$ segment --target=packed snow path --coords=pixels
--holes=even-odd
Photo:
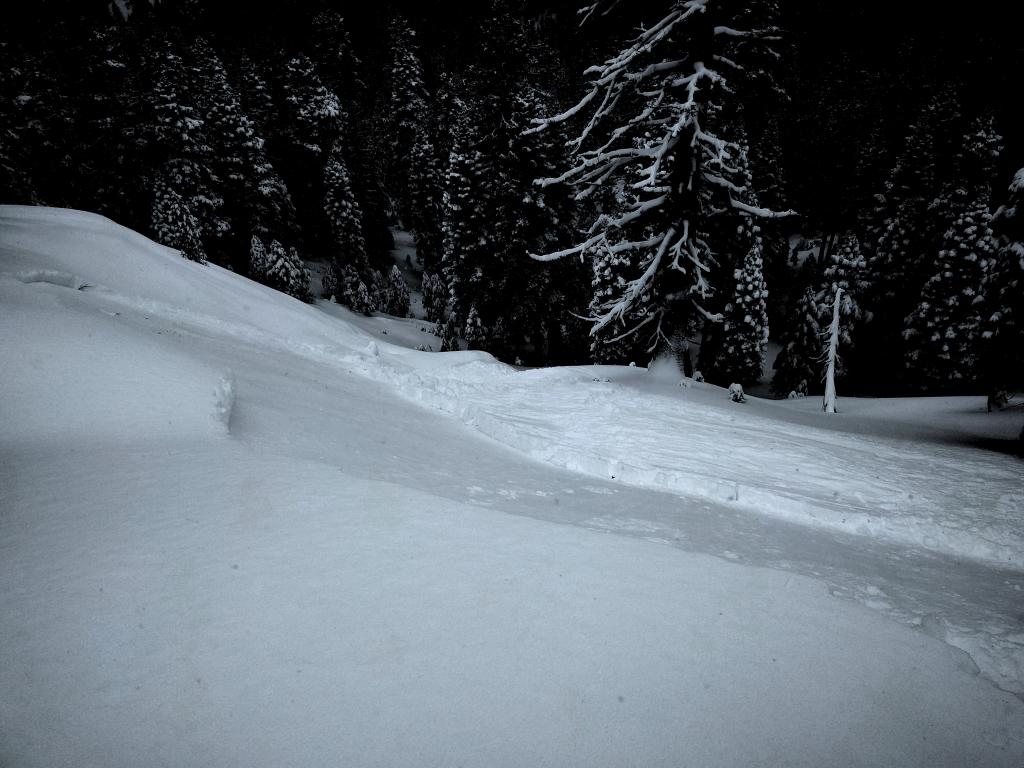
[[[967,655],[949,646],[957,622],[980,647],[969,649],[1007,689],[1020,682],[1011,629],[1018,631],[1023,574],[841,530],[792,524],[710,497],[694,499],[534,462],[395,395],[429,400],[446,385],[484,394],[479,356],[412,354],[374,342],[351,325],[211,267],[193,265],[99,218],[67,212],[0,208],[0,352],[8,362],[0,375],[0,759],[3,765],[872,765],[1020,765],[1024,756],[1024,704],[983,680]],[[509,394],[499,420],[544,431],[549,420]],[[626,383],[581,381],[580,368],[560,383],[644,399]],[[532,401],[561,395],[544,382],[525,393]],[[515,376],[504,369],[489,363],[496,392]],[[471,400],[461,415],[479,426],[480,405]],[[618,424],[622,444],[642,438]],[[912,632],[889,617],[921,625]]]

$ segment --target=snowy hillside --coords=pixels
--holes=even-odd
[[[840,400],[840,415],[824,416],[814,400],[730,402],[721,388],[681,380],[672,365],[513,370],[480,353],[416,352],[428,334],[422,321],[356,317],[336,304],[307,305],[216,267],[197,264],[101,217],[73,211],[0,206],[0,574],[0,766],[823,766],[1012,766],[1024,765],[1024,475],[1011,450],[1022,412],[984,413],[984,399]]]

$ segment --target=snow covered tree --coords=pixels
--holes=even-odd
[[[832,318],[828,328],[826,359],[826,368],[824,376],[825,386],[825,391],[823,399],[823,410],[827,413],[837,413],[836,399],[837,401],[836,384],[837,366],[839,358],[838,352],[840,341],[840,327],[842,308],[843,288],[837,284],[832,303]]]
[[[458,321],[454,313],[449,313],[446,319],[439,327],[439,333],[441,344],[439,350],[443,352],[460,350],[459,340],[460,338]]]
[[[486,332],[484,328],[479,314],[474,304],[469,310],[463,331],[463,335],[468,345],[468,348],[472,350],[480,348],[487,338]]]
[[[153,87],[146,93],[152,137],[152,150],[158,155],[152,159],[161,170],[162,180],[179,195],[199,226],[199,233],[206,247],[214,244],[230,230],[230,223],[223,216],[224,200],[221,191],[221,181],[214,173],[217,162],[211,139],[208,118],[202,114],[196,87],[181,56],[176,53],[168,41],[154,43],[147,56],[154,70]]]
[[[285,102],[288,106],[290,117],[288,123],[290,138],[295,146],[315,156],[325,155],[341,132],[345,117],[343,107],[337,95],[324,85],[314,64],[308,57],[299,56],[289,59],[285,66],[284,77]]]
[[[949,389],[978,378],[978,357],[984,299],[982,287],[996,251],[996,243],[990,225],[991,218],[986,201],[982,200],[962,213],[947,232],[934,265],[935,273],[924,285],[918,306],[908,317],[904,335],[909,343],[907,365],[917,381],[930,391]]]
[[[865,289],[864,271],[865,264],[856,235],[851,232],[822,242],[822,264],[812,263],[812,257],[805,266],[801,277],[808,285],[797,303],[793,319],[786,323],[781,339],[783,347],[776,361],[776,373],[772,385],[772,392],[785,396],[794,391],[802,395],[816,389],[821,379],[821,363],[825,352],[822,339],[823,329],[829,327],[834,315],[837,290],[840,294],[836,331],[838,340],[845,350],[852,348],[857,324],[863,316],[860,301]],[[845,363],[838,357],[833,368],[836,377],[846,377]]]
[[[286,249],[280,242],[275,240],[271,242],[267,258],[269,265],[266,272],[264,281],[267,285],[298,299],[305,301],[310,300],[309,289],[309,275],[297,251],[294,247]]]
[[[639,257],[635,253],[612,250],[606,243],[596,243],[590,252],[592,269],[591,296],[589,307],[589,317],[598,317],[605,307],[619,295],[626,286],[625,275],[635,271],[635,262]],[[610,333],[591,336],[590,357],[596,362],[604,364],[621,364],[637,361],[645,352],[646,344],[634,334],[625,331],[614,335]],[[652,310],[652,291],[646,289],[634,297],[631,314],[642,317]],[[676,335],[688,335],[677,328]],[[623,331],[619,326],[613,326],[614,331]]]
[[[853,330],[857,323],[863,316],[860,302],[866,288],[865,272],[866,262],[862,254],[857,236],[851,232],[840,237],[827,252],[822,284],[819,288],[817,301],[821,309],[820,325],[824,325],[827,318],[832,316],[833,301],[838,289],[843,290],[839,304],[840,310],[838,331],[840,340],[845,348],[853,346]],[[838,375],[844,375],[841,366]]]
[[[366,87],[361,75],[362,63],[354,51],[349,33],[344,19],[336,10],[329,10],[318,13],[313,19],[312,24],[313,57],[326,85],[350,104],[360,100]]]
[[[1009,186],[1009,200],[997,210],[993,217],[992,226],[1000,234],[1001,246],[995,258],[986,283],[986,298],[983,319],[983,373],[985,387],[991,392],[1024,390],[1024,167],[1016,172]]]
[[[418,130],[409,158],[409,180],[408,185],[409,225],[414,235],[418,257],[424,269],[424,273],[436,270],[440,265],[443,247],[442,221],[443,217],[443,183],[442,164],[438,158],[436,146],[432,134],[432,120],[425,118]]]
[[[380,277],[374,278],[367,256],[362,224],[363,219],[360,207],[354,196],[349,174],[345,160],[342,141],[337,141],[331,151],[323,172],[323,184],[325,195],[323,207],[333,242],[331,250],[331,263],[325,290],[355,311],[368,314],[375,309],[386,310],[381,301],[379,288],[370,290],[379,285]]]
[[[414,32],[404,17],[395,16],[390,27],[391,46],[389,118],[391,125],[391,148],[389,168],[389,184],[403,221],[409,222],[411,212],[410,185],[411,155],[427,113],[427,100],[422,67],[418,55]]]
[[[908,130],[901,153],[876,199],[876,210],[864,228],[871,239],[865,241],[867,290],[862,298],[868,313],[858,335],[864,343],[848,357],[865,376],[871,368],[869,380],[906,383],[907,338],[904,334],[906,318],[914,310],[924,283],[932,274],[932,261],[956,213],[951,208],[952,195],[962,182],[961,176],[965,169],[962,139],[964,123],[956,87],[948,85],[930,98]]]
[[[164,179],[158,179],[155,185],[151,221],[151,230],[156,241],[162,244],[179,250],[184,257],[190,260],[205,263],[206,259],[200,236],[199,225],[180,195]]]
[[[239,94],[231,83],[227,72],[218,55],[204,38],[198,38],[191,45],[188,59],[193,76],[196,106],[206,117],[209,138],[214,150],[212,161],[224,198],[225,217],[236,239],[244,243],[244,230],[265,239],[291,238],[295,236],[296,212],[288,188],[265,153],[264,141],[246,112]],[[246,262],[242,258],[234,266],[244,268]]]
[[[269,139],[275,135],[281,121],[279,113],[267,75],[267,63],[255,61],[250,55],[243,53],[235,60],[228,62],[245,112],[253,121],[257,130],[264,138]]]
[[[410,296],[408,287],[400,269],[397,265],[392,265],[384,290],[384,311],[388,314],[398,317],[407,317],[409,313]]]
[[[335,269],[340,270],[345,265],[351,265],[357,272],[364,273],[368,270],[366,251],[362,228],[362,215],[359,205],[354,196],[341,142],[336,142],[331,151],[323,172],[324,201],[323,206],[333,240]]]
[[[287,59],[280,77],[280,92],[283,97],[280,125],[281,129],[275,143],[280,160],[279,165],[299,213],[299,225],[307,239],[325,240],[330,236],[329,227],[321,210],[324,201],[323,174],[330,150],[342,135],[346,117],[341,101],[335,93],[322,82],[316,65],[309,57],[301,55]]]
[[[347,293],[347,303],[352,309],[365,315],[370,316],[375,309],[376,304],[366,284],[363,280],[359,280],[356,284],[354,289]]]
[[[709,242],[711,213],[720,210],[742,211],[759,218],[781,215],[740,201],[743,185],[736,182],[734,162],[740,150],[738,144],[712,132],[716,113],[735,107],[732,78],[741,79],[743,50],[772,36],[772,30],[742,27],[743,9],[723,0],[670,0],[661,18],[647,24],[623,50],[586,72],[592,77],[589,91],[574,107],[556,116],[538,121],[536,132],[584,114],[590,115],[573,143],[575,163],[562,174],[545,180],[545,184],[570,183],[579,189],[577,199],[586,199],[597,189],[620,178],[627,179],[627,202],[622,212],[598,215],[581,243],[536,257],[544,261],[599,252],[616,258],[622,281],[593,315],[592,335],[619,329],[614,335],[644,333],[651,349],[701,316],[716,320],[703,306],[712,291],[706,276],[714,244]],[[587,8],[589,15],[616,3],[599,0]]]
[[[0,194],[4,194],[4,202],[66,206],[72,203],[72,183],[81,171],[70,155],[78,139],[79,120],[70,80],[76,82],[62,66],[67,59],[32,50],[18,39],[12,13],[5,18],[4,29],[11,28],[11,36],[0,32],[0,119]],[[46,25],[46,35],[56,38],[58,46],[66,43],[60,30]]]
[[[722,320],[704,324],[700,357],[698,365],[706,379],[725,386],[734,382],[749,386],[760,380],[768,336],[767,313],[767,288],[764,277],[763,248],[758,219],[745,210],[724,209],[719,213],[711,231],[717,246],[711,262],[711,274],[716,285],[715,294],[707,303]],[[753,184],[745,130],[733,128],[737,138],[733,169],[734,199],[748,207],[757,208],[759,203]]]
[[[795,315],[787,325],[781,340],[782,348],[776,360],[771,389],[777,395],[786,396],[794,392],[801,395],[807,395],[816,387],[821,375],[821,363],[824,353],[820,320],[821,309],[817,300],[818,292],[814,287],[808,286],[796,304]]]
[[[573,316],[582,313],[588,297],[589,270],[576,259],[540,263],[529,256],[567,245],[577,235],[576,208],[568,185],[539,186],[535,180],[565,162],[564,137],[556,128],[540,133],[525,133],[533,121],[550,113],[551,96],[533,87],[512,88],[502,107],[504,130],[512,134],[503,139],[500,127],[490,132],[491,137],[502,137],[490,152],[492,159],[487,178],[493,180],[488,218],[493,224],[489,231],[496,296],[491,299],[489,324],[494,338],[489,350],[510,360],[528,353],[545,361],[558,349],[580,344],[571,334],[586,338]]]
[[[264,244],[257,235],[253,235],[250,242],[249,261],[249,274],[253,279],[261,282],[264,280],[270,266],[268,253]]]
[[[76,93],[73,161],[77,172],[65,182],[72,191],[73,206],[109,215],[124,225],[143,230],[148,216],[148,184],[139,172],[147,166],[144,157],[143,96],[140,85],[146,80],[143,68],[139,66],[139,32],[130,26],[108,25],[90,31],[80,50],[73,53],[78,76],[67,84]]]
[[[443,199],[443,236],[441,269],[450,291],[452,311],[459,317],[468,317],[469,310],[479,292],[477,287],[483,276],[481,262],[487,257],[486,242],[482,234],[484,223],[480,214],[477,193],[479,182],[477,174],[480,153],[470,148],[471,139],[459,136],[449,156]],[[468,124],[465,129],[468,134]]]
[[[731,288],[731,299],[722,312],[723,318],[720,328],[715,328],[719,347],[713,364],[709,369],[702,365],[702,371],[707,379],[719,382],[736,382],[748,387],[761,379],[768,336],[767,299],[768,293],[763,274],[763,263],[760,238],[755,238],[744,259],[741,267],[734,270],[733,283],[724,287]]]
[[[27,170],[23,165],[23,159],[16,149],[20,143],[22,101],[17,100],[21,86],[21,73],[15,63],[20,54],[16,52],[9,41],[0,41],[0,198],[12,202],[28,203],[33,196]]]
[[[998,246],[991,228],[989,185],[1001,145],[1001,138],[995,131],[990,116],[975,121],[963,138],[954,158],[958,169],[957,186],[941,196],[933,207],[947,224],[947,230],[936,248],[937,257],[929,263],[929,275],[920,292],[920,301],[908,314],[903,335],[907,345],[907,370],[915,384],[933,391],[959,387],[980,380],[979,346],[985,301],[983,292]]]
[[[366,281],[350,264],[344,264],[337,268],[330,264],[323,282],[324,294],[328,296],[333,295],[338,302],[361,314],[370,315],[378,306]]]
[[[449,291],[440,275],[424,272],[422,283],[422,293],[424,310],[427,320],[436,323],[443,323],[449,299]]]

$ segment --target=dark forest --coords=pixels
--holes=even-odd
[[[598,2],[585,14],[570,2],[494,2],[466,12],[413,2],[359,4],[308,2],[256,8],[244,3],[114,3],[39,2],[12,19],[0,36],[0,201],[93,210],[182,251],[310,301],[305,261],[327,264],[323,294],[360,312],[408,313],[409,291],[419,292],[444,350],[464,345],[529,365],[643,360],[671,348],[686,371],[716,383],[757,383],[769,340],[779,345],[772,388],[779,397],[820,391],[823,341],[835,309],[843,352],[838,373],[849,390],[874,395],[1020,389],[1024,310],[1021,305],[1024,133],[1018,101],[1024,49],[1004,3],[981,10],[931,3],[879,4],[787,1],[719,4]],[[603,85],[598,71],[679,9],[700,4],[702,12],[649,45]],[[416,236],[418,285],[408,285],[387,258],[396,226]],[[689,96],[684,72],[699,56],[716,64]],[[593,88],[598,98],[562,120]],[[609,95],[616,109],[597,108]]]

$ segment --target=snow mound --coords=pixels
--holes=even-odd
[[[54,270],[34,270],[15,274],[14,278],[25,284],[40,283],[45,283],[77,290],[85,288],[88,284],[80,278],[70,273]]]
[[[178,251],[160,245],[101,216],[80,211],[22,206],[0,206],[3,255],[0,271],[16,274],[67,274],[103,293],[106,301],[228,335],[281,348],[301,347],[328,351],[351,346],[364,334],[349,324],[336,322],[320,313],[303,310],[303,303],[214,265],[194,263],[182,258]]]
[[[750,512],[862,537],[875,538],[1024,571],[1024,508],[1018,459],[968,447],[841,432],[823,427],[786,422],[776,403],[747,399],[748,408],[738,411],[721,388],[668,386],[682,378],[665,374],[667,365],[659,363],[651,376],[642,369],[580,367],[517,372],[490,358],[454,359],[447,365],[408,365],[397,353],[364,372],[394,383],[404,396],[454,416],[493,439],[548,464],[606,479],[737,506]]]
[[[230,422],[234,407],[236,386],[234,376],[229,373],[221,378],[214,391],[214,410],[217,421],[224,425],[226,430],[230,430]]]

